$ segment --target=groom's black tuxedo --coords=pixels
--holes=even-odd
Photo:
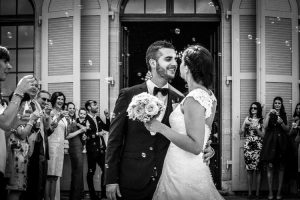
[[[126,110],[134,95],[149,91],[145,83],[128,88],[122,89],[117,100],[114,111],[115,117],[111,123],[107,148],[106,161],[105,184],[119,183],[123,199],[151,199],[156,187],[159,178],[161,174],[164,160],[170,141],[160,134],[158,133],[154,136],[151,135],[142,122],[132,120],[128,118]],[[169,115],[173,110],[172,103],[177,103],[181,101],[183,97],[170,90],[168,95],[167,106],[162,122],[163,123],[169,126]]]

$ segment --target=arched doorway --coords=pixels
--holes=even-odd
[[[213,90],[220,104],[221,97],[220,92],[221,85],[220,80],[220,25],[221,18],[220,15],[220,7],[217,1],[203,0],[188,0],[184,1],[178,0],[144,0],[140,1],[130,0],[124,0],[121,5],[120,15],[121,31],[121,54],[120,56],[122,65],[120,67],[120,88],[131,86],[143,82],[147,69],[145,61],[145,53],[148,46],[153,42],[157,40],[167,40],[173,43],[178,53],[190,44],[199,43],[209,49],[213,55],[215,63],[214,74],[214,81]],[[221,188],[221,165],[220,161],[221,153],[220,143],[221,145],[220,120],[220,109],[218,106],[211,138],[213,142],[212,146],[216,150],[216,154],[212,160],[210,166],[215,183],[218,188]],[[170,83],[181,92],[186,93],[187,89],[183,80],[177,75],[175,79]]]

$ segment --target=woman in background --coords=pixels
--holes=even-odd
[[[58,178],[62,176],[63,165],[64,157],[64,140],[66,135],[67,127],[67,123],[66,116],[68,116],[68,112],[64,110],[65,99],[65,95],[61,92],[54,92],[51,97],[51,102],[53,109],[50,114],[52,121],[52,126],[54,123],[56,127],[53,132],[48,138],[49,148],[49,154],[50,158],[48,161],[48,165],[47,178],[45,192],[45,200],[54,200],[56,193],[56,186]]]
[[[287,172],[289,173],[289,180],[293,180],[295,182],[296,180],[297,188],[298,193],[300,190],[300,153],[299,155],[300,147],[299,145],[300,141],[300,103],[298,103],[295,108],[293,115],[293,121],[291,129],[289,133],[290,139],[290,148],[291,152],[289,155],[289,163]]]
[[[280,200],[282,197],[281,193],[283,180],[284,176],[284,172],[287,160],[288,134],[289,128],[287,124],[287,118],[285,110],[283,103],[283,99],[280,97],[275,97],[273,101],[273,105],[271,110],[267,114],[265,118],[264,125],[266,131],[265,136],[263,140],[263,146],[261,156],[261,160],[267,164],[267,172],[268,184],[269,192],[268,199],[274,199],[273,192],[273,186],[272,188],[274,169],[277,168],[278,170],[278,177],[279,177],[277,194],[276,199]]]
[[[86,128],[80,128],[80,130],[77,126],[76,117],[75,111],[76,113],[75,104],[71,102],[67,102],[67,109],[69,116],[67,119],[68,123],[67,134],[66,139],[70,140],[69,141],[69,152],[71,163],[72,172],[71,173],[71,185],[70,196],[69,198],[73,200],[80,200],[83,189],[83,165],[82,144],[81,139],[82,133],[86,131]]]
[[[254,171],[256,174],[256,198],[259,198],[259,192],[261,180],[261,168],[260,155],[262,147],[262,140],[264,136],[263,120],[262,113],[262,108],[260,102],[253,102],[249,109],[249,115],[245,119],[241,129],[241,134],[243,134],[245,138],[244,151],[244,158],[247,172],[248,190],[248,199],[252,198],[252,187],[253,177]]]
[[[20,199],[22,194],[26,191],[27,187],[27,171],[29,155],[29,148],[28,135],[35,134],[33,130],[34,125],[40,117],[40,113],[34,111],[34,107],[30,106],[30,102],[38,92],[37,81],[33,88],[29,93],[25,93],[23,98],[22,98],[20,107],[17,115],[18,119],[14,121],[13,126],[10,132],[11,133],[7,142],[8,153],[7,166],[7,172],[6,176],[10,178],[7,186],[8,192],[9,190],[8,197],[9,200],[16,200]],[[11,100],[13,93],[10,97],[10,101]]]

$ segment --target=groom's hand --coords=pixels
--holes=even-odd
[[[206,148],[205,147],[203,157],[205,163],[206,161],[207,165],[209,165],[210,161],[210,159],[214,156],[215,152],[213,148],[210,146],[211,142],[211,141],[210,139],[207,143]]]
[[[116,194],[119,196],[117,197],[121,197],[120,189],[119,188],[119,184],[107,184],[106,187],[106,195],[109,200],[117,200]]]

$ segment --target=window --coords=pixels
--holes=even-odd
[[[11,64],[13,68],[7,78],[5,82],[2,83],[2,92],[1,90],[3,96],[9,96],[11,92],[13,92],[20,78],[26,75],[30,74],[34,74],[34,11],[32,3],[28,0],[0,0],[0,31],[1,35],[0,40],[0,45],[7,47],[10,52],[11,56]]]
[[[219,7],[216,1],[210,0],[155,0],[127,0],[129,1],[124,1],[124,14],[167,14],[171,15],[178,14],[215,14],[219,11]]]

